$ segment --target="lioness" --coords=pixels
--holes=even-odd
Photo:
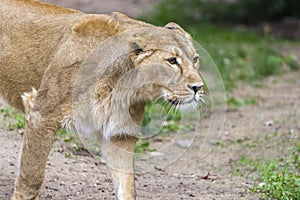
[[[141,124],[146,100],[161,97],[170,102],[179,108],[184,108],[190,105],[194,107],[202,101],[203,89],[203,82],[198,70],[199,58],[192,44],[190,36],[180,27],[174,23],[170,23],[163,27],[158,27],[132,19],[123,14],[118,13],[106,14],[86,14],[76,10],[67,9],[33,0],[0,0],[0,94],[11,105],[25,113],[26,119],[26,126],[18,175],[12,199],[17,200],[39,199],[39,192],[44,178],[46,161],[57,131],[61,128],[72,128],[82,132],[97,131],[103,136],[103,153],[114,183],[117,198],[121,200],[135,199],[135,194],[133,154],[135,148],[137,125]],[[99,62],[114,54],[114,49],[124,49],[123,55],[117,56],[113,62]],[[113,46],[102,47],[105,41],[115,36],[120,43]],[[94,66],[83,62],[93,53],[97,49]],[[94,78],[82,77],[85,71]],[[135,72],[126,75],[131,69]],[[163,80],[169,76],[171,80]],[[138,87],[139,82],[144,82]]]

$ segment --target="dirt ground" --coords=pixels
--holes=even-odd
[[[264,159],[277,158],[285,155],[294,140],[300,140],[300,72],[290,72],[267,78],[258,86],[244,85],[232,92],[232,96],[242,99],[255,98],[256,102],[250,105],[245,105],[238,109],[228,109],[225,124],[217,144],[211,152],[204,158],[197,158],[198,149],[194,146],[187,152],[189,156],[183,156],[176,164],[178,169],[184,163],[190,163],[188,168],[178,172],[156,169],[155,171],[136,175],[137,199],[173,200],[177,199],[226,200],[236,200],[240,199],[253,200],[259,199],[259,195],[249,192],[253,182],[253,172],[246,167],[242,167],[237,164],[242,156],[254,159]],[[106,172],[106,167],[104,163],[89,156],[72,155],[71,157],[65,157],[66,153],[71,153],[67,145],[61,141],[57,141],[52,149],[47,165],[47,169],[45,181],[41,191],[41,199],[78,200],[113,199],[113,188],[110,178]],[[8,131],[2,128],[0,132],[0,200],[8,200],[12,194],[17,174],[17,168],[22,138],[21,134],[16,131]],[[300,48],[295,48],[293,52],[300,53]],[[153,142],[165,143],[165,140]],[[92,2],[87,0],[81,2]]]

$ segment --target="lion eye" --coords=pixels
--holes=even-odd
[[[167,61],[172,65],[178,65],[179,63],[177,61],[176,57],[170,57],[172,58],[168,58]]]
[[[198,62],[199,61],[199,57],[197,56],[193,58],[193,62],[194,64]]]

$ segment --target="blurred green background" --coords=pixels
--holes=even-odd
[[[225,86],[227,91],[239,85],[241,80],[256,84],[261,78],[275,74],[279,74],[287,70],[298,70],[299,66],[296,53],[283,50],[287,48],[299,44],[300,34],[299,18],[300,16],[300,1],[292,0],[201,0],[162,0],[150,13],[140,17],[140,19],[156,25],[162,26],[171,21],[175,22],[179,24],[192,35],[193,39],[200,43],[208,52],[212,57],[219,69],[223,77]]]

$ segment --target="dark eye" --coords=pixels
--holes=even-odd
[[[197,56],[193,58],[193,63],[197,63],[199,61],[199,57]]]
[[[176,57],[170,57],[172,58],[168,58],[167,61],[172,65],[178,65],[178,63]]]

